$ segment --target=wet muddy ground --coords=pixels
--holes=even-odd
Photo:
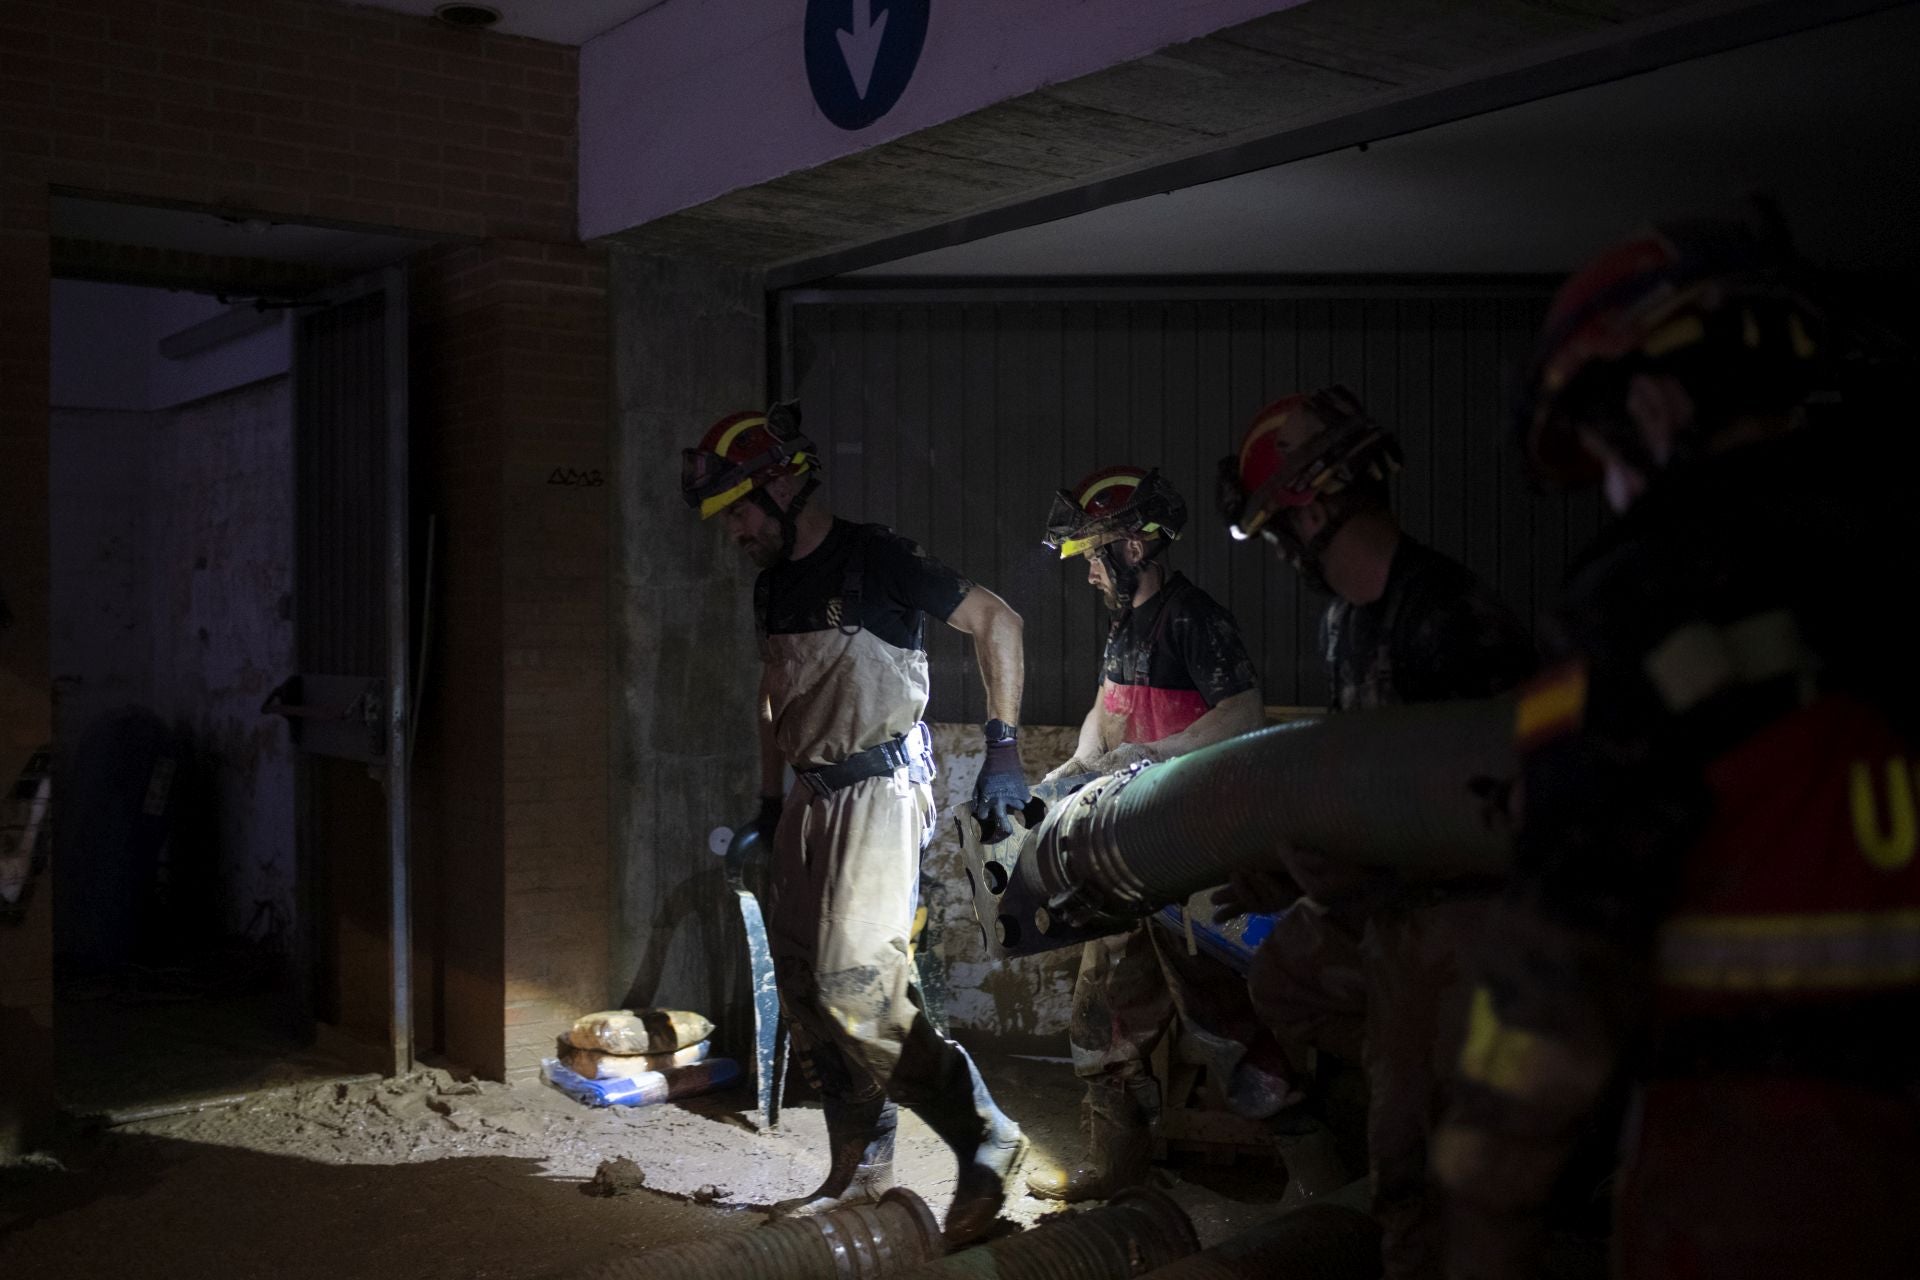
[[[816,1107],[792,1107],[775,1131],[760,1131],[745,1091],[650,1108],[591,1110],[544,1086],[462,1082],[437,1070],[397,1080],[308,1085],[261,1093],[236,1105],[73,1134],[46,1159],[0,1171],[0,1277],[380,1277],[384,1279],[558,1276],[600,1260],[690,1237],[755,1227],[766,1203],[813,1187],[824,1168],[824,1131]],[[1276,1168],[1175,1165],[1164,1183],[1209,1244],[1276,1213],[1284,1181]],[[981,1064],[996,1094],[1047,1155],[1070,1156],[1078,1147],[1078,1087],[1065,1063],[990,1056]],[[903,1115],[898,1171],[942,1215],[954,1181],[951,1155],[918,1120]],[[644,1189],[614,1196],[591,1195],[588,1183],[602,1162],[623,1156],[645,1172]],[[1051,1207],[1021,1195],[1010,1202],[1008,1217],[1029,1224]]]

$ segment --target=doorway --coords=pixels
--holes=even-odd
[[[52,289],[52,498],[57,874],[54,878],[57,1089],[67,1111],[119,1120],[283,1085],[411,1065],[411,1021],[391,1016],[406,913],[404,752],[387,729],[405,707],[405,679],[389,686],[388,666],[407,667],[408,573],[387,570],[385,520],[405,521],[404,393],[390,425],[391,384],[404,385],[404,345],[390,370],[383,335],[404,328],[404,291],[346,284],[420,246],[410,239],[61,198],[54,214],[70,237]],[[332,707],[313,676],[357,677],[376,686]],[[388,665],[388,596],[398,598],[400,662]],[[352,654],[314,649],[327,623]],[[389,463],[387,426],[397,425],[398,466]],[[166,263],[163,279],[127,263]],[[251,256],[217,251],[224,236]],[[369,307],[380,337],[364,335]]]

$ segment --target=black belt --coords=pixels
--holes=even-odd
[[[933,774],[930,747],[921,747],[920,743],[927,741],[925,725],[917,725],[914,730],[858,752],[838,763],[813,769],[795,771],[800,781],[821,797],[870,778],[889,775],[905,767],[910,783],[932,782]]]

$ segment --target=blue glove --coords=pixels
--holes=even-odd
[[[1018,751],[1016,729],[994,718],[985,724],[986,754],[975,783],[972,813],[981,828],[982,842],[992,844],[1006,839],[1014,832],[1009,814],[1024,810],[1031,798]]]

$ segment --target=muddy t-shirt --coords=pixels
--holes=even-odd
[[[1104,711],[1123,720],[1122,741],[1147,744],[1183,731],[1219,702],[1256,685],[1253,667],[1232,615],[1177,571],[1142,607],[1127,610],[1113,623],[1103,657]]]
[[[797,768],[818,768],[909,731],[924,715],[929,686],[924,640],[925,616],[947,620],[972,588],[964,577],[885,527],[836,520],[823,541],[812,553],[762,572],[755,586],[755,604],[765,670],[762,691],[771,704],[775,739],[786,759]]]

